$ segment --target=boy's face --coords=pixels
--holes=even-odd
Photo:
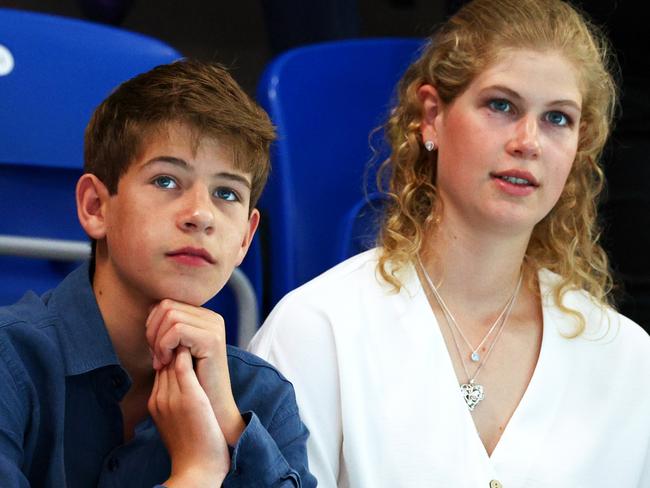
[[[170,298],[194,305],[201,305],[214,296],[225,284],[233,270],[243,260],[259,221],[258,210],[249,211],[251,176],[234,168],[231,149],[212,139],[203,138],[194,153],[191,147],[191,132],[182,124],[173,124],[153,135],[139,159],[133,163],[119,181],[117,193],[109,197],[105,207],[105,241],[97,244],[105,246],[105,253],[98,252],[96,273],[103,273],[112,287],[120,287],[123,292],[141,295],[145,302]]]

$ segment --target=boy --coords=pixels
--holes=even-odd
[[[217,293],[243,258],[259,223],[259,213],[254,207],[269,173],[269,146],[275,134],[266,114],[252,102],[221,67],[192,61],[184,61],[158,67],[123,84],[97,108],[87,128],[85,138],[85,172],[76,186],[78,218],[93,242],[93,258],[41,298],[29,293],[19,303],[0,309],[0,486],[91,487],[149,487],[163,482],[167,487],[238,486],[315,486],[315,478],[308,472],[305,445],[308,432],[299,419],[292,386],[270,366],[252,355],[226,345],[222,317],[200,306]]]

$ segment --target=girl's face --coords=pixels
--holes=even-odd
[[[582,99],[577,72],[574,67],[564,56],[554,51],[541,52],[521,49],[509,51],[475,78],[468,88],[448,106],[441,102],[434,87],[427,85],[420,88],[419,94],[424,106],[422,129],[423,140],[434,140],[438,149],[437,186],[444,210],[442,225],[463,226],[470,230],[478,230],[501,234],[529,236],[536,224],[548,214],[560,197],[577,152]]]

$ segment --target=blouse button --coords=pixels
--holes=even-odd
[[[497,480],[491,480],[489,484],[490,488],[502,488],[502,484]]]

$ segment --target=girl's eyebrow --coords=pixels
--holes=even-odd
[[[491,85],[480,90],[480,94],[489,91],[494,90],[502,92],[508,96],[516,101],[520,102],[524,99],[519,93],[512,89],[506,86],[502,85]],[[559,105],[571,107],[581,113],[581,106],[575,101],[571,99],[560,99],[558,100],[554,100],[546,105],[553,106],[557,106]]]

